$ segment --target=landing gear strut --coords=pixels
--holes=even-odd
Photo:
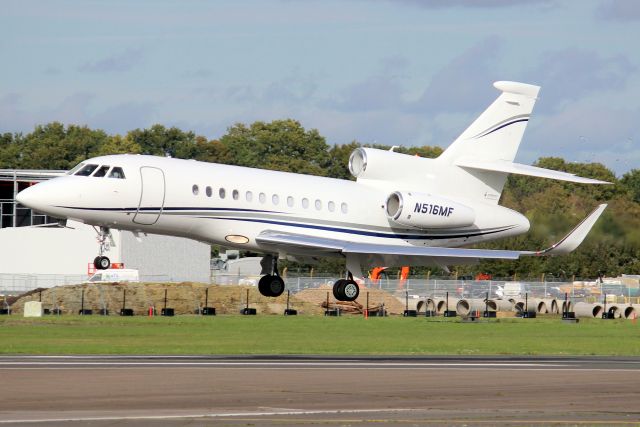
[[[333,286],[333,294],[336,300],[341,301],[355,301],[359,295],[359,288],[358,284],[354,281],[351,273],[349,271],[347,279],[340,279],[335,282]]]
[[[109,227],[101,227],[95,230],[98,234],[97,240],[99,245],[99,254],[94,260],[94,267],[98,270],[104,270],[108,269],[111,265],[110,259],[102,254],[110,249],[110,242],[112,238]]]
[[[272,297],[278,297],[284,292],[285,288],[284,280],[279,276],[277,264],[277,257],[270,255],[266,255],[261,261],[262,273],[267,274],[259,280],[258,287],[259,291],[263,296]]]

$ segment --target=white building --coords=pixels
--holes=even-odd
[[[69,221],[65,227],[60,227],[57,219],[42,215],[18,204],[15,200],[16,193],[32,184],[64,174],[64,171],[0,170],[0,292],[17,292],[40,287],[49,287],[62,284],[77,283],[87,279],[92,270],[93,260],[98,253],[97,233],[92,227],[81,223]],[[112,230],[113,241],[106,255],[114,263],[122,263],[127,268],[138,269],[142,281],[179,281],[210,282],[210,245],[183,238],[141,234],[137,239],[131,232]]]

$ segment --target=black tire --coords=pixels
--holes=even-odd
[[[333,295],[335,299],[339,301],[343,301],[343,292],[342,290],[346,281],[345,279],[339,279],[334,283],[333,288]]]
[[[108,257],[104,256],[99,256],[94,259],[94,267],[99,270],[105,270],[109,268],[111,264],[111,263]]]
[[[346,280],[342,287],[341,292],[342,290],[343,301],[354,301],[358,298],[359,294],[359,286],[355,281],[351,280]]]
[[[267,275],[265,275],[259,280],[258,287],[260,294],[267,297],[272,297],[270,283],[271,279],[275,276]]]
[[[285,289],[285,285],[284,281],[281,277],[277,276],[271,276],[272,278],[269,282],[269,290],[271,294],[272,297],[278,297],[283,294],[283,293]]]

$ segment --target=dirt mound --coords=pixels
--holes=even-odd
[[[166,306],[174,309],[175,314],[191,314],[198,313],[205,303],[205,293],[208,288],[208,306],[215,307],[217,314],[238,314],[246,305],[248,290],[249,307],[256,308],[259,314],[282,314],[286,308],[287,294],[275,298],[263,297],[255,286],[208,285],[200,283],[184,282],[182,283],[122,283],[69,285],[31,291],[18,297],[11,305],[12,312],[19,314],[23,313],[24,302],[41,300],[45,309],[59,309],[66,314],[78,314],[81,308],[93,310],[94,315],[102,309],[108,309],[110,314],[118,314],[123,306],[134,310],[135,315],[147,315],[151,306],[159,313],[164,306],[165,290],[167,298]],[[329,297],[329,308],[335,308],[336,304],[330,284],[316,288],[308,289],[290,295],[290,306],[302,314],[324,314],[328,292]],[[389,292],[361,287],[359,298],[346,310],[342,305],[343,313],[361,314],[367,303],[367,292],[369,296],[369,309],[374,310],[384,305],[389,314],[401,314],[405,306]]]
[[[398,299],[388,292],[376,289],[368,288],[361,286],[359,296],[356,301],[357,304],[351,304],[353,309],[348,310],[350,313],[361,314],[363,308],[366,308],[367,302],[367,293],[368,295],[368,305],[370,310],[374,310],[380,307],[384,304],[385,308],[389,314],[402,314],[405,307]],[[296,298],[311,304],[326,306],[327,294],[329,299],[329,308],[333,308],[338,305],[344,309],[344,304],[337,303],[333,296],[331,285],[323,285],[316,288],[306,289],[295,294]]]
[[[66,314],[77,314],[81,308],[90,309],[95,313],[102,309],[107,309],[112,314],[118,314],[123,305],[134,310],[135,315],[147,315],[151,306],[159,313],[164,306],[165,290],[167,297],[167,307],[174,309],[175,314],[195,314],[205,303],[205,293],[208,288],[208,306],[215,307],[217,314],[238,314],[246,305],[248,291],[250,308],[256,308],[259,314],[282,314],[286,307],[287,293],[277,298],[263,297],[254,286],[231,286],[209,285],[199,283],[185,282],[182,283],[131,283],[85,284],[61,286],[28,293],[18,297],[11,307],[13,313],[22,314],[25,302],[42,300],[43,308],[51,310],[57,308]],[[321,314],[325,311],[317,304],[298,299],[295,295],[291,295],[290,305],[301,314]]]

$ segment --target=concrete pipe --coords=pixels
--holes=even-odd
[[[553,314],[557,314],[561,313],[561,311],[560,306],[557,299],[551,299],[550,302],[550,313]]]
[[[483,304],[486,302],[485,306],[483,306],[483,312],[486,308],[486,310],[491,311],[498,311],[498,305],[496,301],[497,300],[488,299],[490,300],[482,299]]]
[[[437,301],[439,300],[432,298],[428,298],[425,300],[426,310],[429,311],[434,312],[436,311]]]
[[[439,300],[436,305],[436,309],[437,313],[442,314],[447,308],[447,306],[446,299],[442,298],[444,299]],[[457,310],[456,309],[457,304],[459,300],[458,298],[454,298],[450,296],[448,302],[448,310],[453,311]]]
[[[541,314],[547,314],[549,310],[547,304],[545,300],[539,299],[533,299],[533,301],[529,300],[529,309],[535,308],[536,313]]]
[[[485,299],[462,299],[457,302],[456,307],[456,311],[459,316],[468,316],[474,312],[479,311],[480,313],[484,312],[488,305],[489,304],[485,304]],[[489,311],[495,311],[495,305],[489,307]]]
[[[625,319],[632,319],[636,318],[637,314],[636,308],[635,308],[631,305],[620,306],[621,312],[621,317]]]
[[[622,311],[618,305],[616,304],[607,304],[606,307],[606,312],[615,319],[623,317],[622,316]]]
[[[568,312],[574,311],[574,303],[570,301],[568,301],[568,304],[569,306],[567,310],[566,307],[565,307],[567,303],[565,300],[557,300],[558,308],[559,309],[561,314],[565,312],[565,308]]]
[[[515,302],[513,309],[516,313],[520,314],[524,313],[525,309],[525,305],[524,301],[517,301],[519,302]]]
[[[547,313],[547,306],[542,300],[533,298],[528,298],[527,302],[523,299],[517,301],[515,305],[516,312],[521,313],[525,311],[525,307],[529,312],[542,313]]]
[[[489,300],[492,301],[496,306],[496,311],[505,312],[512,312],[514,309],[514,304],[515,303],[510,300],[494,299],[496,300]]]
[[[541,300],[542,301],[545,303],[546,309],[546,313],[551,314],[553,314],[558,313],[553,311],[553,307],[555,300],[555,299],[550,298],[546,298]]]
[[[574,310],[576,317],[595,318],[602,318],[603,309],[602,305],[598,304],[594,304],[582,302],[579,302],[575,304]]]

